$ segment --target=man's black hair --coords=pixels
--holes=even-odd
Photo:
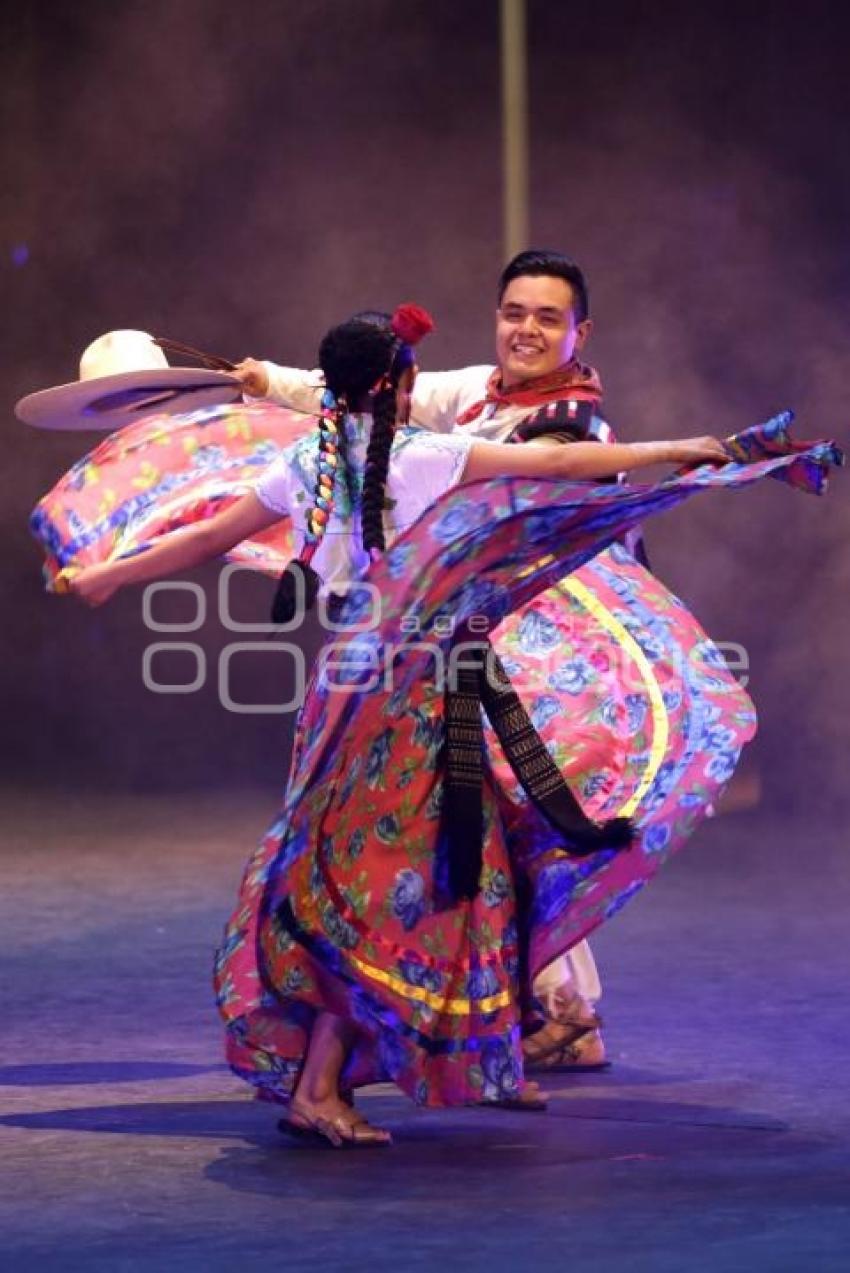
[[[576,322],[584,321],[589,315],[589,299],[587,285],[582,271],[576,263],[559,252],[542,249],[530,249],[517,254],[507,265],[500,276],[498,295],[499,304],[508,285],[514,279],[524,276],[549,276],[561,278],[570,285],[573,295],[573,311]]]

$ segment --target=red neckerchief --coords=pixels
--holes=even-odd
[[[573,359],[564,366],[547,375],[521,382],[506,390],[501,389],[501,372],[497,367],[488,379],[485,398],[474,404],[458,417],[457,424],[466,425],[477,419],[488,405],[495,403],[497,407],[524,406],[539,406],[551,401],[569,397],[579,401],[600,402],[602,397],[602,387],[600,379],[594,368]]]

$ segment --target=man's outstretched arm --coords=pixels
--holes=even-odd
[[[488,377],[493,370],[491,366],[473,366],[452,371],[420,373],[417,377],[412,397],[411,422],[422,428],[437,432],[451,432],[459,414],[484,397]],[[324,386],[324,377],[320,369],[305,370],[247,358],[238,365],[234,373],[240,379],[246,397],[272,401],[290,409],[314,413],[318,411]]]

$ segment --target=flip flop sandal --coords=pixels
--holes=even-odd
[[[363,1117],[350,1118],[341,1115],[334,1119],[312,1116],[300,1107],[294,1107],[290,1103],[290,1116],[279,1120],[278,1129],[285,1134],[302,1141],[306,1141],[327,1148],[345,1149],[382,1147],[392,1144],[392,1138],[388,1131],[374,1127]]]

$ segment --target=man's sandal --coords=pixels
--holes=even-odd
[[[349,1114],[341,1114],[331,1119],[312,1115],[302,1106],[291,1101],[288,1116],[279,1120],[278,1127],[280,1131],[294,1138],[326,1147],[341,1148],[371,1148],[393,1144],[390,1131],[373,1126],[353,1108]]]
[[[525,1037],[522,1044],[526,1071],[532,1072],[550,1072],[560,1070],[575,1072],[583,1072],[605,1068],[611,1063],[605,1061],[604,1046],[600,1033],[601,1019],[580,995],[575,995],[558,1004],[557,1017],[549,1017],[535,1033]]]
[[[565,1043],[559,1048],[550,1052],[542,1059],[531,1059],[527,1056],[525,1063],[526,1070],[539,1073],[592,1073],[610,1068],[611,1062],[606,1059],[604,1042],[598,1029],[590,1029],[571,1041]]]

